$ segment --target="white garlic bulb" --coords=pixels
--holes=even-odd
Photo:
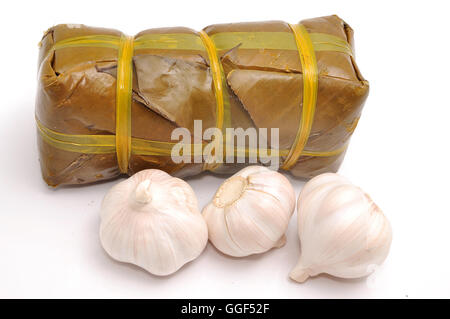
[[[156,275],[168,275],[176,271],[183,265],[199,256],[206,246],[208,237],[206,224],[199,211],[196,197],[191,187],[181,179],[175,178],[162,171],[154,169],[147,169],[139,172],[114,186],[106,195],[102,203],[101,212],[100,238],[103,247],[110,256],[119,261],[135,264]]]
[[[332,173],[325,173],[314,178],[305,184],[300,194],[297,207],[298,213],[298,228],[301,246],[301,254],[299,262],[289,275],[292,279],[299,282],[303,282],[309,277],[324,273],[343,278],[357,278],[367,276],[379,265],[384,261],[388,254],[392,238],[392,230],[389,222],[380,209],[367,194],[340,175]]]
[[[237,257],[266,252],[272,248],[284,245],[285,241],[285,233],[295,206],[295,193],[288,179],[281,174],[262,166],[250,166],[243,169],[228,179],[220,186],[213,199],[204,209],[202,213],[208,225],[209,239],[217,249],[226,254]]]

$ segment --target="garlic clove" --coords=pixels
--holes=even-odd
[[[176,271],[186,263],[198,257],[207,244],[207,226],[200,213],[196,197],[191,187],[184,181],[159,170],[150,169],[139,172],[126,180],[115,185],[106,195],[103,201],[100,214],[101,218],[100,237],[103,248],[113,258],[119,261],[135,264],[156,275],[168,275]]]
[[[250,166],[240,171],[228,179],[220,186],[213,199],[204,209],[202,213],[208,225],[209,239],[218,250],[231,256],[240,257],[266,252],[272,248],[283,246],[286,240],[284,235],[295,206],[295,194],[291,184],[284,175],[261,166]]]
[[[376,268],[372,266],[381,264],[387,257],[392,239],[392,230],[389,222],[380,209],[364,191],[353,185],[345,178],[333,173],[328,173],[317,176],[306,183],[300,194],[297,207],[298,213],[298,228],[301,246],[301,254],[299,262],[289,274],[292,279],[299,282],[303,282],[309,277],[324,273],[343,278],[357,278],[367,276]]]

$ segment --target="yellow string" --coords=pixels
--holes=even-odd
[[[103,47],[107,48],[118,49],[120,42],[120,38],[116,36],[110,35],[92,35],[88,36],[82,36],[69,38],[56,42],[53,47],[54,50],[70,47]]]
[[[293,34],[290,32],[222,32],[214,34],[210,37],[218,51],[225,50],[229,50],[239,45],[239,49],[264,49],[287,50],[298,50]],[[196,34],[176,33],[171,34],[145,34],[135,39],[134,44],[135,50],[146,49],[194,50],[203,51],[204,47],[200,38]],[[70,38],[56,42],[52,49],[56,50],[71,47],[102,47],[118,49],[120,41],[120,37],[109,35],[90,35]],[[353,56],[352,49],[346,40],[336,36],[322,33],[310,33],[310,37],[315,51],[328,51],[341,52]]]
[[[222,71],[220,62],[217,53],[214,42],[210,38],[206,32],[202,30],[198,33],[206,49],[209,58],[210,64],[211,73],[213,78],[213,83],[215,91],[216,105],[216,127],[221,131],[223,130],[224,116],[224,93],[222,77]],[[213,140],[215,153],[213,154],[212,158],[207,159],[203,167],[204,170],[213,170],[220,166],[216,162],[217,151],[218,151],[220,144],[220,140]]]
[[[222,32],[211,35],[211,40],[214,41],[217,50],[229,50],[235,47],[239,46],[239,49],[262,49],[285,50],[298,50],[295,39],[295,36],[290,32]],[[322,33],[311,33],[310,36],[315,51],[332,51],[345,53],[349,55],[354,55],[351,48],[347,41],[336,36]]]
[[[87,154],[106,154],[115,153],[116,148],[115,141],[115,135],[94,135],[72,134],[66,134],[54,131],[46,127],[36,118],[37,127],[40,135],[47,143],[57,148],[65,151],[82,153]],[[171,156],[171,149],[178,143],[172,142],[153,141],[131,137],[132,154],[139,155],[164,156]],[[335,150],[327,151],[313,151],[303,150],[302,156],[326,157],[334,156],[340,154],[347,148],[347,144],[342,147]],[[256,155],[259,157],[263,154],[269,154],[273,150],[261,149],[255,149],[247,148],[243,149],[235,147],[234,154],[245,154],[245,156]],[[281,149],[278,156],[287,156],[290,150],[286,149]],[[194,154],[193,150],[196,144],[188,144],[192,149],[191,154]],[[206,145],[203,143],[202,148]],[[222,147],[225,149],[225,145]]]
[[[224,107],[223,102],[223,88],[221,78],[221,74],[220,63],[217,55],[215,46],[214,44],[205,31],[201,30],[199,34],[205,46],[210,62],[210,66],[213,79],[213,84],[215,89],[216,105],[216,127],[220,130],[222,130],[223,124],[223,111]]]
[[[190,34],[184,33],[174,33],[172,34],[147,34],[140,36],[135,39],[134,44],[135,50],[144,49],[148,49],[185,50],[194,50],[203,51],[204,47],[202,41],[197,34],[191,33]]]
[[[131,109],[132,87],[132,73],[133,41],[133,37],[125,35],[121,37],[119,47],[117,69],[116,104],[116,151],[119,169],[123,173],[127,173],[129,160],[131,152]]]
[[[302,66],[303,86],[303,96],[301,120],[296,137],[289,153],[281,167],[283,169],[288,170],[296,163],[302,152],[308,140],[313,123],[317,99],[318,83],[318,72],[316,59],[313,45],[309,36],[308,32],[302,24],[290,25],[290,26],[294,34]]]
[[[210,62],[211,71],[213,78],[214,85],[216,94],[215,93],[216,101],[216,126],[219,130],[224,131],[224,129],[231,126],[230,99],[227,88],[227,84],[222,65],[220,62],[218,55],[218,50],[213,39],[204,31],[200,31],[199,34],[202,41],[207,52]]]
[[[57,132],[45,127],[36,117],[36,120],[38,131],[41,137],[45,142],[58,149],[71,152],[75,152],[87,154],[104,154],[115,153],[116,148],[114,135],[89,135],[67,134]]]

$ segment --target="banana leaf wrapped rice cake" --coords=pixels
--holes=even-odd
[[[149,29],[129,38],[117,30],[88,27],[83,25],[57,25],[46,32],[40,44],[38,89],[36,105],[36,117],[41,168],[44,179],[51,186],[89,183],[112,178],[124,173],[129,175],[147,168],[161,169],[176,176],[188,176],[198,174],[204,170],[230,174],[249,164],[248,158],[240,161],[245,163],[228,163],[217,152],[213,160],[175,162],[171,156],[172,147],[178,142],[171,137],[175,128],[185,128],[194,136],[195,120],[201,120],[201,131],[215,127],[225,132],[226,128],[268,128],[267,147],[275,149],[270,136],[271,129],[279,128],[278,150],[280,167],[299,177],[308,178],[327,171],[336,171],[343,159],[347,145],[358,121],[370,87],[357,68],[354,57],[352,29],[336,15],[306,20],[294,25],[279,21],[223,24],[210,26],[199,32],[184,27]],[[200,144],[200,151],[214,139],[203,137],[192,142],[192,155]],[[252,150],[247,148],[243,153],[236,149],[235,158],[249,157]]]

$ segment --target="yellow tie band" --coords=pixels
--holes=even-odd
[[[215,89],[216,105],[216,127],[221,131],[223,127],[224,113],[223,92],[223,88],[221,78],[221,72],[220,63],[217,54],[216,49],[214,44],[207,34],[203,30],[199,32],[200,37],[203,42],[209,57],[211,73],[212,73],[214,89]]]
[[[46,127],[36,118],[37,127],[40,135],[45,142],[54,147],[66,151],[87,154],[109,154],[114,153],[116,148],[114,135],[95,135],[73,134],[66,134],[57,132]],[[159,156],[171,156],[171,150],[178,143],[170,142],[154,141],[131,137],[132,154],[138,155]],[[342,147],[331,151],[311,151],[303,150],[302,156],[328,157],[337,155],[345,151],[347,144]],[[246,156],[255,155],[259,157],[263,154],[270,154],[268,149],[250,148],[240,149],[235,146],[234,151],[235,155],[244,153]],[[282,149],[278,151],[280,156],[287,156],[290,150],[286,149]],[[190,144],[191,148],[191,154],[193,154],[196,144]],[[202,148],[206,145],[203,143]],[[225,145],[222,147],[225,149]]]
[[[227,103],[227,114],[229,119],[229,98],[224,99],[224,93],[227,90],[223,88],[226,84],[223,74],[223,70],[217,54],[217,51],[214,43],[205,31],[199,31],[199,35],[206,49],[209,58],[210,64],[211,73],[213,78],[213,83],[215,91],[216,105],[216,128],[223,132],[224,126],[224,112],[225,108],[224,101],[228,102]],[[211,171],[217,168],[220,164],[216,162],[217,155],[216,153],[219,148],[219,141],[213,140],[215,152],[212,157],[208,159],[203,166],[203,170],[209,170]]]
[[[303,96],[301,122],[296,137],[289,153],[281,167],[283,169],[288,170],[296,163],[302,152],[308,140],[313,123],[317,99],[318,83],[318,72],[316,59],[313,45],[308,32],[304,26],[300,24],[295,25],[290,25],[295,37],[296,42],[302,67],[303,85]]]
[[[118,49],[120,42],[120,38],[116,36],[110,35],[91,35],[89,36],[84,36],[74,37],[66,39],[59,41],[54,44],[52,49],[55,50],[72,47],[100,47]],[[49,53],[53,51],[51,49]]]
[[[213,42],[217,51],[225,50],[229,50],[239,45],[239,49],[255,49],[298,50],[294,37],[292,32],[263,32],[222,32],[211,35],[210,38]],[[137,37],[134,41],[134,50],[147,49],[192,50],[204,51],[204,45],[200,37],[196,34],[176,33],[171,34],[148,34]],[[101,47],[117,49],[119,48],[120,37],[109,35],[92,35],[88,36],[73,37],[56,42],[52,49],[56,50],[71,47]],[[322,33],[310,33],[309,36],[316,52],[321,51],[328,51],[341,52],[353,56],[352,49],[347,41],[336,36]]]
[[[132,65],[133,49],[133,37],[129,36],[122,36],[120,40],[118,56],[117,72],[116,101],[116,151],[119,169],[123,173],[127,173],[129,160],[131,153],[131,109],[132,87],[132,75],[133,69]]]
[[[289,32],[222,32],[211,35],[211,39],[215,44],[217,50],[229,50],[237,46],[241,49],[262,49],[285,50],[298,50],[293,33]],[[330,51],[346,53],[351,56],[353,55],[350,45],[344,40],[336,36],[320,33],[311,33],[309,35],[314,47],[314,51]]]

